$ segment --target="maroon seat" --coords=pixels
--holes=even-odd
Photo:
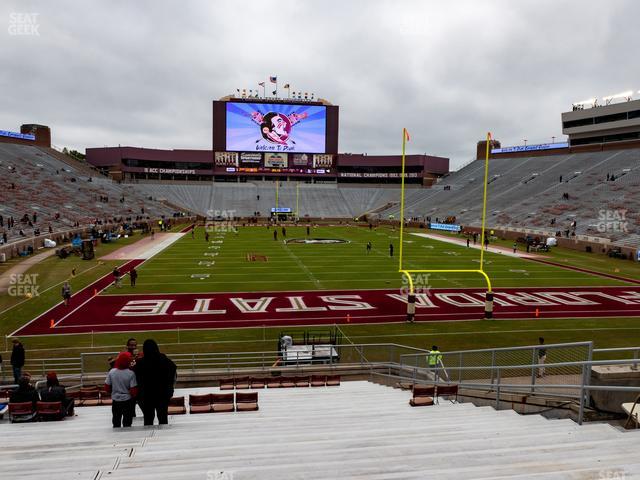
[[[251,378],[250,381],[250,388],[253,389],[261,389],[265,387],[265,379],[261,378]]]
[[[100,388],[97,386],[90,387],[83,387],[80,389],[78,406],[96,406],[100,404]]]
[[[212,411],[217,413],[220,412],[233,412],[235,408],[234,405],[234,393],[229,393],[227,394],[211,394],[211,401]]]
[[[311,381],[310,383],[311,387],[321,387],[326,385],[326,381],[327,377],[322,375],[312,375],[311,377]]]
[[[112,400],[110,395],[103,387],[100,391],[99,393],[100,401],[100,405],[112,405]]]
[[[221,379],[220,382],[220,390],[233,390],[235,387],[235,383],[233,378],[229,378],[225,379]]]
[[[36,410],[38,418],[44,420],[62,420],[64,417],[61,401],[53,402],[46,402],[38,401],[36,405]]]
[[[338,386],[340,385],[340,381],[341,379],[339,375],[328,375],[326,381],[326,386]]]
[[[295,381],[293,377],[282,377],[281,380],[281,386],[284,388],[288,388],[295,387]]]
[[[250,387],[250,381],[249,377],[240,377],[236,379],[235,384],[236,389],[249,389]]]
[[[258,410],[258,392],[248,392],[246,393],[236,392],[236,411],[253,411]]]
[[[458,390],[458,384],[453,384],[451,385],[438,385],[436,391],[436,403],[439,403],[438,400],[439,397],[449,397],[449,399],[452,403],[457,402]],[[450,397],[455,397],[452,401]]]
[[[421,406],[428,406],[433,405],[434,401],[435,390],[435,386],[421,386],[413,385],[413,397],[410,399],[409,404],[414,407]]]
[[[282,386],[282,378],[280,377],[271,377],[266,380],[267,389],[268,388],[281,388]]]
[[[24,421],[29,421],[34,418],[36,413],[32,402],[21,402],[17,403],[8,403],[9,414],[11,422]]]
[[[178,415],[186,413],[185,401],[185,397],[173,397],[169,400],[168,415]]]
[[[190,413],[192,414],[203,413],[207,413],[211,412],[211,394],[203,394],[201,395],[189,395],[189,399]]]
[[[309,387],[309,382],[310,380],[308,376],[304,377],[294,377],[294,382],[296,387]]]

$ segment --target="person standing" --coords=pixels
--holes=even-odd
[[[65,306],[69,306],[69,301],[71,297],[71,289],[70,285],[68,281],[65,281],[62,287],[62,292],[61,292],[63,300]]]
[[[306,228],[306,235],[309,236],[310,234],[310,228],[308,225]]]
[[[113,272],[114,282],[114,286],[119,288],[121,286],[120,283],[121,274],[117,266],[115,266]]]
[[[130,271],[129,273],[130,277],[131,286],[134,287],[136,286],[136,282],[138,275],[137,271],[134,266]]]
[[[25,361],[26,356],[24,347],[20,341],[16,337],[12,341],[13,346],[12,351],[10,362],[12,366],[13,373],[14,379],[17,384],[22,375],[22,368],[24,367]]]
[[[366,249],[367,254],[371,254],[370,253],[372,249],[372,244],[369,240],[369,242],[367,242]]]
[[[114,368],[110,370],[105,380],[105,391],[111,394],[112,404],[112,422],[113,428],[127,427],[131,427],[135,408],[135,398],[137,395],[137,383],[135,373],[129,368],[133,357],[127,352],[121,352],[116,359]]]
[[[209,242],[209,232],[205,230],[205,241],[208,242]]]
[[[274,229],[273,234],[274,241],[277,241],[278,233],[277,235],[277,230]]]
[[[283,238],[286,238],[286,229],[283,225],[282,230],[282,234]]]
[[[169,401],[173,395],[177,369],[175,363],[159,351],[157,343],[151,339],[146,339],[143,345],[143,357],[136,363],[135,371],[140,391],[140,401],[144,416],[144,425],[153,425],[155,416],[157,415],[159,424],[168,424],[168,409]]]
[[[394,247],[392,243],[390,243],[389,246],[389,253],[390,257],[394,257],[393,256]]]
[[[428,367],[433,369],[438,368],[441,363],[442,359],[442,355],[437,346],[433,345],[429,353],[428,358]]]
[[[468,237],[467,236],[466,243],[467,248],[471,247],[470,246],[470,238]]]
[[[517,244],[515,241],[513,244],[513,252],[514,254],[517,253]]]
[[[546,361],[547,349],[543,347],[545,341],[543,337],[539,337],[539,343],[540,347],[538,347],[538,363],[539,365],[537,377],[541,378],[545,376],[545,370],[544,365]]]
[[[191,231],[191,236],[193,240],[195,237],[195,225],[194,225]]]

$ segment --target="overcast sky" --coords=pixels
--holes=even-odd
[[[473,158],[476,143],[489,130],[505,145],[550,142],[552,135],[561,140],[560,112],[570,109],[571,102],[640,88],[639,31],[640,0],[595,0],[415,1],[388,0],[174,1],[159,0],[51,1],[2,1],[0,15],[4,29],[0,48],[2,101],[0,111],[0,130],[17,130],[22,123],[41,123],[51,126],[54,145],[78,148],[119,144],[157,148],[211,149],[211,101],[241,88],[255,88],[270,75],[277,75],[280,86],[290,82],[292,89],[311,92],[340,106],[340,152],[399,153],[402,126],[411,132],[410,153],[427,153],[450,157],[454,168]]]

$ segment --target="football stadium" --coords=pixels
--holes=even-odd
[[[355,125],[383,120],[358,116],[360,100],[340,91],[344,82],[324,83],[320,94],[287,83],[287,76],[271,74],[247,88],[219,80],[220,91],[197,99],[211,122],[205,129],[172,103],[145,112],[142,98],[133,123],[140,125],[162,116],[160,133],[131,137],[114,117],[89,127],[63,114],[11,111],[0,127],[0,333],[0,470],[5,478],[93,479],[440,478],[639,479],[640,371],[640,86],[615,94],[605,90],[584,101],[565,95],[558,111],[529,112],[517,121],[473,122],[475,134],[456,138],[471,155],[463,158],[437,146],[431,152],[425,125],[399,123],[381,138],[366,137],[373,153],[353,151]],[[22,12],[16,4],[9,15],[9,36],[44,42],[47,15]],[[520,140],[539,116],[555,136],[538,141]],[[515,120],[515,105],[489,106]],[[171,145],[171,129],[193,133]],[[90,127],[91,141],[67,139]],[[425,118],[431,129],[445,129],[445,124]],[[617,89],[617,79],[609,78],[604,88]]]

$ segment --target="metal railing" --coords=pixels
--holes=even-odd
[[[290,351],[287,364],[283,365],[277,351],[241,352],[181,353],[168,355],[177,365],[179,373],[235,375],[262,373],[269,374],[281,373],[291,369],[314,371],[339,367],[345,371],[352,368],[361,374],[380,375],[411,383],[455,383],[466,389],[476,389],[495,393],[495,406],[499,409],[505,395],[527,393],[573,400],[579,404],[578,422],[582,424],[585,408],[589,406],[589,391],[606,391],[640,392],[640,387],[605,385],[590,385],[591,369],[597,365],[629,365],[633,370],[638,367],[640,347],[600,349],[594,350],[591,342],[570,343],[457,351],[440,353],[442,360],[434,367],[428,364],[430,351],[391,343],[333,345],[336,354],[317,359],[302,353],[297,357]],[[34,376],[45,376],[47,371],[54,370],[60,375],[77,379],[82,383],[85,379],[106,373],[109,367],[108,358],[116,356],[118,352],[81,353],[80,358],[41,359],[28,361],[24,369]],[[628,352],[632,358],[592,360],[594,352],[604,357],[611,353],[618,356]],[[548,361],[542,363],[539,353],[544,347]]]

